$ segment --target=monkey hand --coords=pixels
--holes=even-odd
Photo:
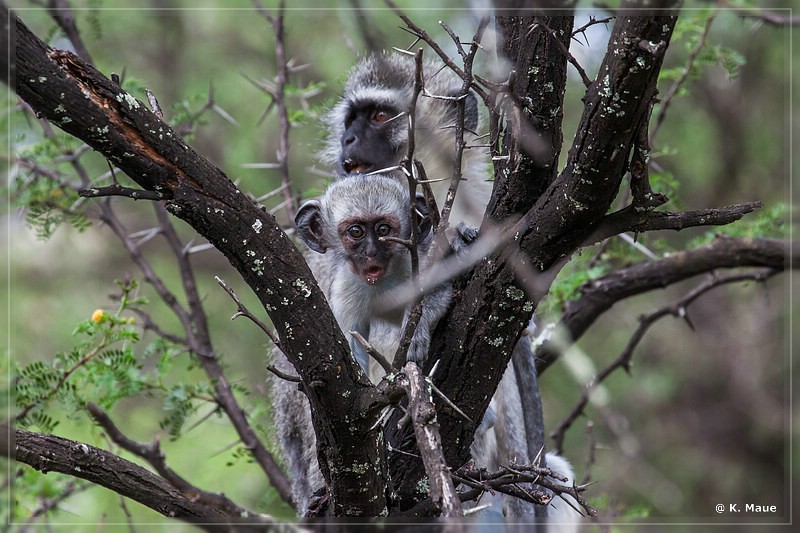
[[[450,243],[454,253],[459,257],[463,257],[469,253],[469,245],[476,241],[479,235],[478,229],[467,225],[461,221],[456,227],[455,231],[452,236]]]

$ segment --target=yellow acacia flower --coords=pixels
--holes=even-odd
[[[97,309],[92,313],[91,318],[91,320],[97,323],[98,323],[103,319],[104,315],[104,311],[101,309]]]

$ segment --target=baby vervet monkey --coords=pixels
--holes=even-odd
[[[406,296],[398,292],[409,288],[412,275],[411,253],[407,246],[392,239],[410,240],[414,223],[417,227],[417,248],[420,264],[424,267],[432,240],[431,224],[424,198],[420,194],[414,198],[415,216],[411,217],[409,192],[403,176],[390,173],[367,176],[354,176],[334,181],[320,200],[308,201],[298,210],[295,220],[298,235],[309,248],[323,256],[312,263],[312,268],[324,274],[326,296],[343,333],[357,332],[369,341],[373,322],[380,321],[402,330],[411,306],[394,304]],[[443,286],[425,296],[421,318],[413,335],[408,353],[408,360],[422,362],[427,352],[431,331],[450,303],[451,293],[449,287]],[[352,335],[349,343],[354,357],[366,372],[369,368],[369,358],[365,347]]]
[[[307,202],[298,211],[295,218],[298,236],[309,247],[308,262],[343,332],[347,336],[355,360],[369,374],[369,358],[365,349],[350,332],[358,332],[367,340],[374,341],[377,349],[390,358],[394,356],[410,305],[391,305],[402,296],[393,294],[409,283],[412,274],[410,250],[391,238],[410,239],[412,224],[417,224],[419,261],[423,266],[432,240],[431,225],[423,197],[414,197],[416,216],[411,218],[411,201],[406,180],[401,174],[388,173],[368,176],[352,176],[334,181],[320,199]],[[308,400],[295,384],[276,377],[273,381],[275,417],[280,443],[286,457],[298,514],[305,514],[316,490],[325,486],[319,467]],[[421,363],[427,353],[431,331],[450,303],[450,288],[445,286],[428,293],[407,357]],[[279,351],[273,349],[273,360],[280,370],[292,374],[292,366]],[[373,380],[381,378],[373,373]]]

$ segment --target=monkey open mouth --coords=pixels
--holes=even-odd
[[[375,265],[377,266],[371,266],[362,271],[362,276],[366,283],[370,285],[375,285],[383,276],[385,272],[385,268]]]
[[[342,167],[346,173],[350,174],[361,173],[365,173],[369,171],[372,167],[371,163],[361,161],[357,161],[353,159],[348,158],[342,161]]]

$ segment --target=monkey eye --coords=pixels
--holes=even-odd
[[[390,225],[386,223],[381,223],[376,226],[376,234],[380,237],[385,237],[390,235],[392,229]]]
[[[347,232],[352,238],[357,239],[361,239],[364,235],[364,229],[359,225],[355,225],[348,227]]]
[[[390,117],[390,115],[388,111],[379,109],[373,114],[373,118],[371,119],[375,122],[380,123],[387,121]]]

